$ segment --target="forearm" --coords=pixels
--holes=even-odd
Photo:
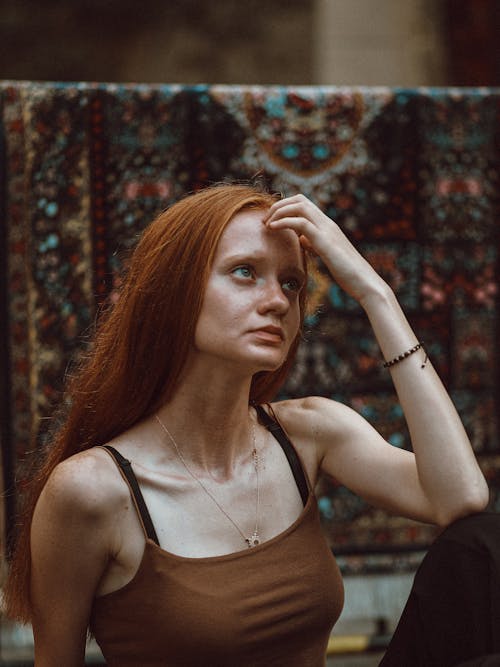
[[[423,348],[389,369],[406,419],[416,460],[418,476],[423,492],[434,509],[438,523],[445,523],[459,515],[483,509],[488,499],[488,488],[476,460],[469,440],[455,408],[441,381],[429,360],[424,364],[426,354]],[[398,303],[392,291],[381,281],[360,301],[370,321],[384,358],[390,360],[416,345],[418,341]]]

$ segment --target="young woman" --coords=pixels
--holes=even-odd
[[[313,488],[321,470],[373,503],[395,513],[442,526],[485,507],[489,493],[458,415],[390,289],[343,235],[338,226],[302,195],[280,199],[243,185],[218,185],[185,198],[160,215],[145,232],[134,253],[118,302],[102,317],[91,352],[68,386],[68,413],[35,483],[5,595],[9,614],[34,624],[36,667],[82,666],[88,626],[97,637],[109,666],[323,666],[328,635],[342,608],[343,592],[338,568],[321,534]],[[344,405],[318,396],[269,404],[289,370],[302,331],[309,250],[320,256],[336,282],[364,307],[391,373],[410,429],[414,454],[389,445],[362,417]]]

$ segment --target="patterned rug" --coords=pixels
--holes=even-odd
[[[14,470],[21,490],[26,473],[22,458],[44,440],[68,364],[103,299],[113,298],[124,256],[153,216],[188,191],[219,180],[260,177],[274,190],[308,195],[333,217],[395,290],[405,310],[452,395],[492,488],[491,508],[500,511],[500,451],[498,427],[498,274],[500,91],[495,89],[424,89],[281,87],[107,85],[4,82],[0,87],[0,205],[5,223],[2,265],[4,276],[1,360],[5,373],[2,434],[4,473],[11,488]],[[403,416],[364,312],[329,279],[324,267],[316,265],[310,282],[312,307],[307,323],[307,335],[282,396],[325,395],[345,402],[368,418],[395,447],[410,447]],[[347,490],[323,479],[318,493],[325,529],[344,570],[366,571],[411,567],[436,532],[428,526],[392,517],[369,506]],[[8,519],[12,520],[12,496],[8,497]]]

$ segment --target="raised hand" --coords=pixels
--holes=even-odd
[[[265,223],[271,229],[289,229],[296,232],[303,247],[319,256],[328,268],[336,282],[351,296],[363,305],[363,301],[370,295],[388,289],[388,285],[383,280],[350,242],[336,223],[322,212],[316,205],[302,194],[285,198],[273,204]]]

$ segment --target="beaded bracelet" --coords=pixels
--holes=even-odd
[[[418,351],[422,347],[422,343],[419,342],[413,347],[405,352],[390,360],[383,363],[383,368],[388,368],[402,361],[414,353]],[[426,364],[428,358],[426,353],[426,355],[423,363],[420,368],[424,368]]]

